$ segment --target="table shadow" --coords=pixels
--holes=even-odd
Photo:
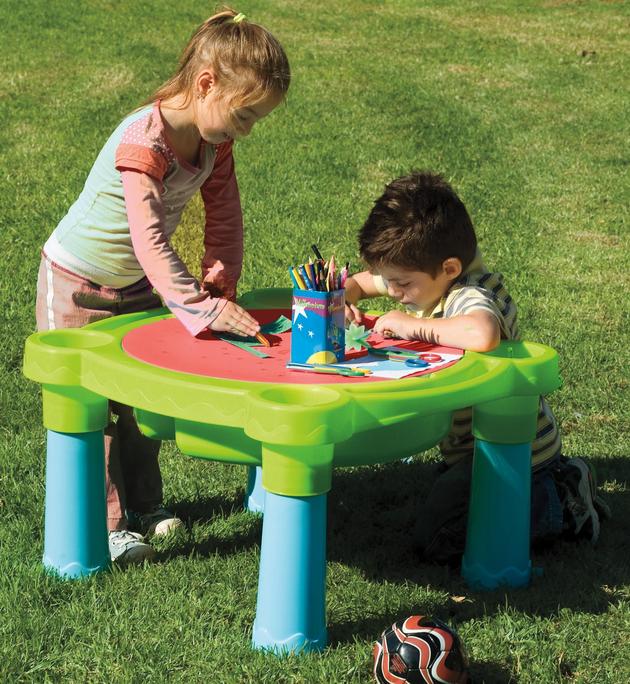
[[[530,587],[518,589],[503,587],[493,591],[475,592],[468,588],[461,577],[459,568],[431,564],[420,560],[414,546],[413,530],[418,503],[429,489],[436,472],[436,464],[415,460],[410,463],[398,462],[384,466],[335,471],[333,486],[328,503],[328,560],[360,569],[362,577],[378,586],[380,582],[401,583],[401,589],[410,582],[466,598],[458,604],[419,606],[415,604],[400,607],[394,615],[386,613],[374,618],[367,631],[361,621],[348,625],[331,625],[332,634],[341,640],[351,639],[355,631],[371,637],[395,618],[414,613],[441,615],[447,620],[455,616],[458,621],[480,617],[504,610],[507,600],[512,607],[529,615],[555,616],[561,608],[595,614],[602,614],[622,598],[623,588],[630,583],[630,568],[628,548],[630,509],[630,494],[622,483],[617,490],[603,494],[612,509],[612,519],[603,522],[599,543],[594,547],[585,541],[559,541],[532,550],[532,565],[542,571],[534,573]],[[592,457],[601,481],[624,483],[630,478],[630,464],[623,460]]]

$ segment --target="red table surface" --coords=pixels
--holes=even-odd
[[[372,377],[350,377],[297,371],[286,368],[290,353],[290,331],[280,334],[266,336],[273,345],[269,348],[257,345],[256,349],[268,354],[270,358],[260,358],[216,337],[211,331],[206,331],[193,338],[176,318],[167,318],[139,326],[125,335],[122,341],[123,350],[130,356],[145,363],[173,371],[222,379],[271,383],[310,384],[360,383],[384,381],[388,379]],[[375,335],[369,341],[376,347],[398,346],[408,349],[441,353],[461,353],[460,349],[447,348],[421,342],[394,341]],[[262,325],[275,321],[281,315],[292,316],[289,309],[250,310],[251,315]],[[437,371],[425,369],[406,377],[414,377]],[[354,351],[347,354],[346,359],[359,358],[363,353]],[[372,327],[375,318],[366,318],[366,328]]]

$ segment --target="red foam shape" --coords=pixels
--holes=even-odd
[[[352,377],[294,371],[286,368],[290,353],[290,331],[279,334],[265,334],[271,343],[271,347],[256,346],[256,350],[269,354],[269,358],[260,358],[222,340],[209,330],[193,338],[176,318],[168,318],[142,325],[132,330],[123,337],[122,344],[123,350],[130,356],[145,363],[164,369],[201,376],[243,381],[287,384],[323,384],[379,382],[387,379],[370,377]],[[394,344],[409,349],[450,353],[458,353],[462,351],[417,342],[411,343],[386,339],[373,346],[390,346]],[[251,315],[262,325],[275,321],[281,315],[291,318],[291,310],[274,309],[270,310],[251,310]],[[424,374],[428,370],[421,370],[412,377]],[[355,357],[353,352],[347,358]]]

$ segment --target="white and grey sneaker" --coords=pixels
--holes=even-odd
[[[577,457],[569,459],[559,467],[554,475],[564,511],[564,535],[572,539],[587,538],[593,545],[598,541],[600,530],[600,515],[605,518],[610,518],[610,509],[597,493],[597,482],[594,468],[588,459]]]
[[[140,534],[126,530],[109,531],[108,539],[110,556],[112,561],[120,565],[133,564],[139,564],[145,561],[152,560],[155,555],[155,550],[148,544],[143,541],[144,537]]]
[[[155,536],[164,536],[175,530],[184,528],[184,524],[182,520],[175,516],[175,514],[159,505],[153,507],[150,511],[144,514],[133,513],[128,515],[129,519],[134,521],[135,525],[140,531],[148,537]]]

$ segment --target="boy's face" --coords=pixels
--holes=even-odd
[[[383,265],[374,271],[383,277],[388,287],[388,294],[402,304],[409,305],[424,311],[432,309],[447,292],[452,282],[461,272],[461,263],[459,269],[451,269],[445,261],[435,278],[425,271],[412,270],[392,265]]]

